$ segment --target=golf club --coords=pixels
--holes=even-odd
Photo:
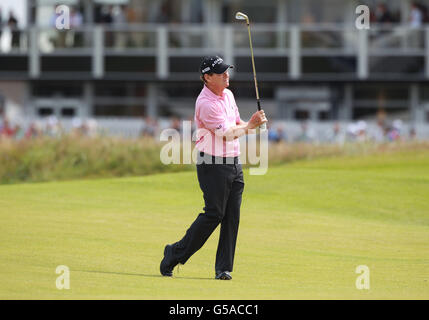
[[[236,20],[245,20],[247,25],[248,30],[250,47],[251,53],[252,64],[254,79],[257,103],[258,110],[261,110],[260,100],[259,95],[257,82],[255,65],[254,60],[253,48],[252,44],[250,28],[250,24],[249,19],[247,15],[241,12],[237,12],[235,16]],[[260,130],[266,130],[266,123],[264,123],[260,126]]]

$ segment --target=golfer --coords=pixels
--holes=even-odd
[[[216,279],[225,280],[231,280],[238,229],[239,225],[240,209],[244,184],[242,167],[239,161],[240,147],[238,138],[243,135],[248,134],[250,129],[255,129],[267,121],[263,110],[258,111],[253,114],[249,122],[242,121],[232,92],[226,88],[229,86],[229,75],[228,70],[233,67],[227,64],[218,56],[204,57],[200,68],[201,76],[204,86],[196,101],[195,120],[197,127],[197,138],[196,147],[198,151],[197,170],[198,181],[204,197],[205,204],[204,213],[199,214],[180,241],[165,247],[164,252],[164,257],[160,265],[160,271],[163,276],[172,276],[174,267],[178,264],[184,264],[194,253],[200,249],[215,229],[220,224],[220,234],[216,257],[215,268]]]

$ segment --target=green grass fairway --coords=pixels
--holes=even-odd
[[[128,178],[8,185],[0,186],[0,298],[5,299],[93,299],[356,299],[429,299],[429,150],[410,153],[303,161],[271,168],[265,176],[250,176],[247,171],[233,281],[214,281],[214,264],[219,228],[204,246],[171,278],[160,277],[159,266],[165,244],[179,240],[202,209],[203,203],[195,172],[188,172]],[[56,289],[56,268],[59,264],[70,267],[70,290]],[[370,268],[370,290],[356,289],[356,268],[361,264]]]

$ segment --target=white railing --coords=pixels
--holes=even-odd
[[[104,59],[106,55],[122,55],[151,56],[156,57],[156,76],[161,79],[167,78],[171,72],[169,64],[169,57],[199,57],[205,54],[223,54],[225,59],[234,64],[235,58],[249,56],[247,28],[240,24],[186,25],[171,25],[136,24],[113,27],[101,25],[90,25],[74,30],[58,30],[54,28],[36,27],[19,31],[20,40],[18,48],[2,46],[0,54],[27,54],[29,58],[29,74],[36,79],[41,73],[41,55],[92,55],[92,75],[97,78],[104,77]],[[429,79],[429,27],[414,28],[404,25],[371,25],[370,30],[358,30],[354,26],[330,24],[312,25],[296,25],[256,24],[252,27],[252,37],[256,56],[289,58],[289,78],[298,79],[302,76],[302,58],[306,56],[349,56],[357,59],[355,74],[363,80],[370,76],[370,57],[378,57],[372,61],[388,56],[419,56],[425,58],[425,76]],[[2,35],[7,37],[7,29]]]

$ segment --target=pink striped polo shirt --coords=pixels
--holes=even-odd
[[[231,141],[224,141],[222,136],[216,135],[217,130],[223,133],[228,129],[240,123],[240,115],[232,92],[228,89],[224,89],[222,96],[215,95],[205,84],[197,99],[195,109],[195,120],[197,128],[197,138],[196,147],[198,150],[211,155],[222,157],[235,157],[240,155],[240,148],[239,139],[235,139]]]

